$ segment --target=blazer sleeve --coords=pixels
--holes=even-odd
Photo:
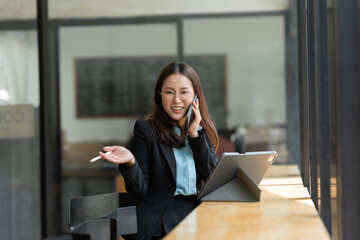
[[[147,134],[146,127],[144,122],[138,120],[135,124],[133,133],[135,134],[131,140],[130,149],[135,158],[135,164],[128,170],[123,163],[119,165],[119,169],[124,178],[126,188],[127,192],[133,195],[136,199],[140,199],[144,198],[146,194],[148,189],[149,179],[149,156],[150,158],[149,148],[150,134]]]
[[[206,181],[207,178],[216,164],[218,160],[214,147],[210,145],[209,139],[203,130],[198,131],[199,134],[197,138],[192,138],[188,137],[189,143],[192,150],[194,159],[196,166],[197,169],[202,180]]]

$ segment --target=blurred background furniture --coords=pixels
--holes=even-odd
[[[278,156],[274,164],[287,164],[294,163],[290,160],[289,156],[286,139],[286,126],[279,124],[274,125],[256,126],[245,126],[235,127],[231,129],[218,129],[219,139],[219,148],[217,152],[218,158],[225,152],[237,152],[244,153],[242,152],[265,151],[278,151]]]
[[[69,228],[72,233],[90,234],[91,239],[119,239],[119,236],[137,233],[137,225],[136,208],[135,206],[136,200],[126,193],[112,193],[108,194],[95,195],[69,199]]]

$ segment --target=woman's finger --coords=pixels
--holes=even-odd
[[[201,120],[201,116],[199,108],[199,99],[197,99],[194,103],[192,107],[193,107],[194,115],[195,115],[194,120],[198,122],[199,124]]]
[[[102,148],[104,149],[103,150],[107,152],[110,151],[115,151],[120,149],[122,147],[120,146],[106,146]]]
[[[105,146],[107,147],[103,147],[103,151],[107,152],[112,151],[112,147],[110,146]]]

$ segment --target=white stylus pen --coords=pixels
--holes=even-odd
[[[100,155],[90,160],[90,162],[94,162],[102,158]],[[107,152],[104,154],[110,154],[113,152],[111,151]]]

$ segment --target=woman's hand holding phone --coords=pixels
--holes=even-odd
[[[187,131],[191,139],[192,138],[198,137],[198,127],[202,119],[200,112],[199,105],[199,100],[197,97],[196,100],[192,102],[192,104],[190,107],[189,112],[191,108],[192,109],[193,115],[192,120],[191,120],[189,125],[188,126]]]

